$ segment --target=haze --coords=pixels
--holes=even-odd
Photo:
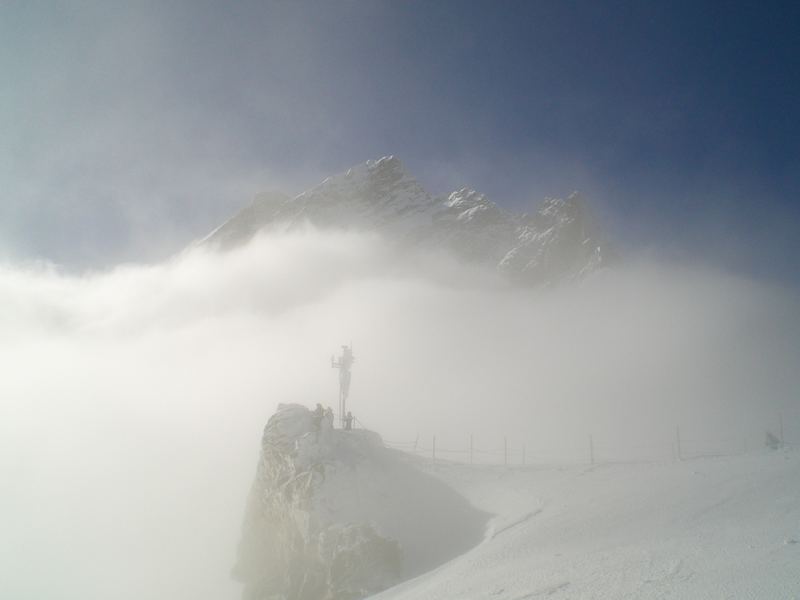
[[[476,463],[579,468],[590,462],[673,465],[680,481],[683,457],[757,455],[768,431],[791,445],[800,442],[800,276],[797,193],[800,188],[798,6],[777,2],[765,8],[698,3],[405,1],[92,3],[4,1],[0,13],[0,309],[0,597],[18,600],[215,600],[239,598],[242,588],[229,578],[264,426],[280,403],[337,405],[337,375],[330,357],[352,342],[356,359],[349,405],[359,425],[379,433],[389,446],[433,458],[434,436],[438,460],[468,461],[471,439]],[[530,214],[539,200],[580,191],[617,260],[583,278],[537,287],[516,286],[494,270],[382,238],[376,231],[302,228],[265,232],[225,253],[197,243],[262,191],[295,195],[358,163],[397,154],[434,198],[469,185],[507,211]],[[538,480],[521,480],[520,489],[537,492]],[[800,534],[779,533],[793,549]]]
[[[262,427],[279,402],[336,403],[336,377],[328,362],[341,343],[353,341],[357,355],[350,406],[359,420],[391,441],[426,444],[436,434],[441,451],[467,448],[470,434],[480,449],[499,450],[507,436],[516,462],[525,444],[528,462],[586,462],[588,434],[594,436],[598,454],[607,459],[670,460],[676,425],[682,427],[689,451],[739,452],[762,444],[765,428],[776,430],[778,414],[797,415],[797,297],[793,292],[706,270],[639,261],[599,273],[580,284],[539,291],[513,288],[488,273],[453,264],[445,257],[405,255],[371,235],[307,232],[262,237],[226,255],[194,249],[162,264],[124,267],[81,277],[60,274],[55,268],[5,266],[0,275],[0,300],[3,306],[2,436],[6,450],[0,459],[6,490],[1,499],[4,590],[12,597],[114,598],[236,597],[228,572]],[[786,435],[796,435],[795,420]]]

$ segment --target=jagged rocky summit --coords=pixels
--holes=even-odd
[[[301,405],[280,405],[264,429],[256,474],[247,503],[233,576],[243,583],[244,600],[354,600],[363,598],[431,569],[479,543],[484,533],[487,517],[438,480],[417,469],[403,454],[385,447],[377,434],[364,430],[344,431],[333,428],[328,422],[315,420],[314,413]]]
[[[328,178],[315,187],[293,198],[277,193],[259,194],[252,203],[206,237],[201,243],[225,249],[244,243],[264,229],[289,230],[309,224],[321,229],[350,229],[376,232],[399,243],[449,252],[466,261],[491,265],[519,283],[538,285],[578,278],[607,265],[613,258],[611,251],[595,230],[588,209],[577,192],[564,199],[547,199],[534,214],[514,214],[503,209],[476,191],[464,188],[445,196],[432,196],[405,170],[399,159],[389,156],[353,167],[344,173]]]

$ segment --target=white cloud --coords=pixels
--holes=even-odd
[[[256,461],[261,428],[279,401],[336,404],[336,376],[327,363],[341,343],[354,342],[356,355],[351,406],[357,417],[392,440],[428,440],[436,433],[440,449],[465,449],[471,433],[480,449],[500,449],[505,434],[515,453],[524,442],[528,455],[583,460],[588,433],[594,434],[599,456],[668,459],[675,425],[682,425],[687,446],[739,449],[746,437],[752,447],[782,409],[791,432],[793,393],[798,388],[797,297],[792,293],[705,270],[648,264],[628,265],[573,286],[541,291],[512,289],[484,273],[431,256],[403,255],[374,237],[309,232],[259,239],[223,256],[195,249],[162,264],[124,267],[79,277],[61,274],[53,268],[6,265],[0,271],[1,440],[0,472],[6,491],[0,499],[0,580],[6,597],[114,598],[237,597],[238,589],[228,581],[245,497]]]

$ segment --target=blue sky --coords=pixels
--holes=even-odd
[[[297,193],[326,176],[367,159],[394,153],[435,194],[466,185],[480,190],[505,207],[524,211],[541,198],[581,189],[614,239],[628,252],[647,251],[706,261],[768,277],[797,282],[800,269],[790,258],[798,249],[800,166],[800,78],[799,9],[790,3],[365,1],[361,2],[153,2],[149,3],[7,2],[0,9],[0,61],[5,75],[0,90],[0,252],[11,258],[42,258],[77,268],[104,267],[121,260],[152,260],[168,255],[208,230],[264,188]]]

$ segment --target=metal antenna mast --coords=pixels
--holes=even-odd
[[[338,359],[331,356],[331,367],[339,369],[339,415],[340,427],[344,427],[344,422],[346,414],[346,402],[349,392],[351,377],[351,367],[355,360],[352,350],[352,341],[350,346],[342,345],[342,353]]]

